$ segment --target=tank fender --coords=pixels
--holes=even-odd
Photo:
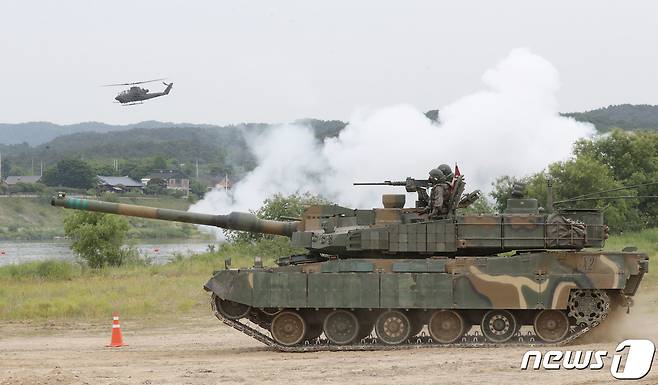
[[[218,296],[223,299],[227,298],[226,297],[226,289],[224,284],[219,280],[215,279],[215,275],[205,283],[203,287],[205,291],[210,292]]]
[[[252,304],[253,272],[246,270],[241,270],[223,270],[216,272],[214,276],[204,285],[204,289],[215,294],[220,298],[250,305]]]

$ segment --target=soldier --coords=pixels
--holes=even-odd
[[[437,183],[436,178],[432,179],[432,172],[434,171],[436,176],[438,176],[438,172],[436,170],[440,171],[445,177],[445,183],[448,184],[448,193],[454,176],[452,170],[448,164],[442,164],[434,169],[430,171],[430,186],[426,187],[429,189]],[[410,190],[408,186],[406,191],[416,191],[418,194],[418,199],[416,207],[429,207],[428,213],[431,209],[431,204],[430,206],[431,199],[427,192],[425,188],[421,187],[415,187],[414,190]],[[409,185],[410,178],[408,178],[407,185]]]
[[[429,204],[430,198],[425,187],[415,187],[418,197],[416,204],[416,207],[427,207]]]
[[[450,187],[443,172],[438,169],[432,169],[429,174],[433,186],[431,191],[428,208],[424,211],[429,213],[431,218],[444,215],[448,213],[448,200],[450,192]]]
[[[453,177],[454,179],[454,174],[450,166],[446,164],[441,164],[441,165],[437,167],[444,175],[448,184],[452,183]]]

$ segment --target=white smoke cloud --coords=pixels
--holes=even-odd
[[[258,160],[258,166],[229,191],[213,190],[189,210],[198,212],[224,213],[258,208],[267,197],[275,193],[309,192],[322,195],[342,205],[362,208],[381,207],[381,193],[405,191],[400,187],[356,187],[351,184],[356,181],[404,180],[408,176],[426,179],[428,171],[442,163],[457,164],[467,179],[467,190],[478,189],[489,190],[494,178],[503,175],[524,175],[542,170],[548,163],[569,158],[574,140],[594,134],[593,126],[560,116],[556,96],[560,83],[557,71],[551,63],[526,49],[516,49],[483,76],[484,89],[440,108],[441,124],[433,124],[420,110],[408,105],[398,105],[374,111],[357,111],[337,138],[330,138],[321,143],[316,140],[310,128],[297,125],[285,125],[267,130],[264,134],[250,139],[250,149]],[[412,206],[415,198],[412,194],[407,200],[407,206]]]

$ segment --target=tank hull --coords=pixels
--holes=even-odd
[[[525,333],[534,341],[563,342],[598,325],[616,308],[629,306],[643,276],[648,271],[648,257],[643,253],[587,251],[543,251],[504,256],[411,259],[356,259],[334,260],[273,268],[229,269],[216,272],[203,288],[213,293],[218,317],[232,323],[252,321],[279,346],[289,349],[322,341],[308,332],[314,325],[322,324],[325,337],[333,333],[326,323],[341,315],[349,325],[351,314],[356,320],[355,328],[362,328],[360,335],[370,336],[373,323],[375,331],[370,347],[400,345],[400,341],[388,344],[386,330],[377,330],[377,324],[384,315],[390,315],[388,321],[410,328],[409,335],[402,333],[406,342],[420,338],[419,332],[429,336],[435,336],[445,344],[459,344],[456,338],[441,339],[440,333],[432,333],[431,328],[441,324],[433,318],[438,317],[446,325],[453,321],[464,325],[452,331],[462,344],[468,339],[468,330],[476,329],[475,342],[503,343],[518,339],[524,328],[533,330]],[[304,337],[294,343],[287,343],[277,335],[276,314],[282,312],[291,317],[300,317],[294,322],[304,326]],[[222,305],[229,304],[242,304],[242,318],[222,311]],[[335,346],[359,346],[360,338]],[[331,338],[319,345],[332,346]],[[598,313],[591,317],[583,313]]]
[[[617,290],[626,295],[634,296],[639,280],[648,267],[647,255],[635,253],[540,252],[500,257],[469,257],[426,259],[357,259],[339,260],[268,269],[219,270],[204,287],[221,298],[260,308],[268,307],[291,308],[358,308],[381,309],[389,308],[432,309],[444,308],[459,309],[566,309],[570,291],[577,288],[588,289]]]

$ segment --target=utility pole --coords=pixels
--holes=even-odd
[[[2,181],[2,157],[0,152],[0,184]]]
[[[43,161],[40,161],[40,177],[44,176],[43,175]]]
[[[198,160],[196,160],[196,177],[198,180],[199,176],[199,169]]]

